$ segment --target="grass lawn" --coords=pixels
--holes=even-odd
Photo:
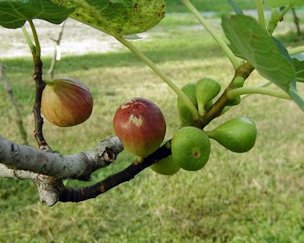
[[[229,5],[228,0],[214,0],[210,1],[198,0],[191,0],[191,3],[200,10],[203,11],[229,11],[231,10],[231,6]],[[168,11],[173,12],[185,12],[186,10],[185,6],[180,2],[182,1],[172,0],[166,0],[167,7]],[[235,0],[236,3],[243,9],[251,9],[255,8],[255,1],[249,0]]]
[[[0,179],[0,242],[198,242],[304,242],[304,115],[294,103],[261,96],[250,96],[239,105],[209,125],[209,129],[232,117],[247,116],[255,120],[258,128],[258,136],[255,147],[247,154],[236,154],[228,151],[213,141],[210,160],[204,169],[197,172],[181,171],[171,177],[158,175],[148,168],[133,180],[118,187],[97,198],[76,204],[62,202],[50,209],[38,202],[38,196],[32,182],[7,179]],[[113,134],[111,122],[115,111],[119,104],[132,97],[141,96],[151,99],[160,106],[166,118],[168,128],[167,137],[171,138],[179,125],[175,95],[167,86],[144,65],[124,48],[111,53],[64,57],[56,70],[58,76],[69,76],[81,80],[90,87],[93,93],[95,106],[92,116],[85,124],[70,128],[57,128],[45,122],[45,135],[52,148],[64,154],[82,151],[93,147],[103,138]],[[134,41],[135,45],[142,50],[181,87],[188,82],[207,76],[219,81],[223,87],[228,84],[233,74],[233,69],[221,51],[205,31],[198,27],[194,19],[189,15],[170,14],[159,26],[151,30],[147,39]],[[34,96],[34,85],[31,79],[32,68],[31,59],[22,58],[1,60],[8,66],[8,75],[21,108],[27,130],[30,135],[33,128],[33,118],[31,112]],[[17,128],[11,118],[11,112],[2,87],[0,85],[0,135],[20,143],[21,140]],[[122,152],[116,163],[106,169],[96,172],[92,178],[93,182],[125,167],[132,161],[133,156],[126,152]],[[250,85],[264,82],[257,73],[253,73],[248,82]],[[69,185],[78,186],[79,182],[67,181]],[[45,58],[45,69],[49,66],[50,60]],[[31,137],[31,144],[35,147],[35,141]],[[186,19],[184,26],[181,18]]]

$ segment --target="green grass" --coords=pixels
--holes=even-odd
[[[201,11],[231,11],[232,9],[227,0],[214,0],[210,1],[198,0],[192,0],[191,2],[195,7]],[[172,0],[166,0],[167,8],[168,12],[185,12],[186,10],[185,6],[180,2],[182,1]],[[245,9],[251,9],[255,8],[255,1],[249,0],[235,0],[235,1],[239,6],[240,8]]]
[[[247,154],[236,154],[226,150],[213,141],[210,160],[203,170],[196,172],[181,171],[171,177],[158,175],[149,169],[138,175],[135,179],[116,188],[97,198],[76,204],[70,203],[61,203],[51,208],[39,203],[35,187],[32,182],[7,179],[0,179],[0,242],[199,242],[304,242],[303,189],[304,173],[304,125],[303,114],[296,105],[290,102],[259,96],[251,96],[229,112],[211,123],[209,129],[232,117],[239,116],[248,116],[255,120],[258,128],[258,135],[256,146]],[[167,138],[171,138],[179,125],[176,107],[176,96],[165,84],[129,52],[123,49],[115,52],[104,54],[92,54],[79,57],[64,57],[58,66],[57,76],[69,76],[81,80],[92,89],[95,105],[92,117],[82,125],[70,128],[57,128],[45,122],[45,136],[53,148],[65,154],[81,151],[93,147],[104,137],[113,134],[111,122],[116,108],[125,100],[135,96],[143,96],[152,100],[160,106],[166,118],[168,126]],[[194,26],[191,19],[181,27],[178,15],[171,15],[157,28],[153,30],[147,40],[133,42],[142,50],[181,87],[185,83],[207,76],[218,80],[223,86],[227,85],[233,74],[232,67],[205,31]],[[32,66],[30,58],[2,60],[8,66],[8,75],[21,108],[28,134],[32,134],[33,124],[31,109],[34,97],[34,86],[31,80]],[[16,127],[10,116],[11,112],[3,90],[0,85],[0,135],[20,143],[20,138]],[[94,174],[93,182],[127,166],[134,156],[123,151],[115,164]],[[264,82],[255,72],[248,82],[255,83]],[[81,185],[75,181],[68,181],[68,185]],[[45,58],[45,70],[51,61]],[[35,141],[31,137],[31,144],[35,147]]]

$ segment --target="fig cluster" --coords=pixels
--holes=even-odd
[[[206,132],[199,128],[192,126],[185,126],[180,128],[173,137],[171,145],[172,158],[179,167],[188,171],[196,171],[204,167],[209,159],[211,148],[210,138],[213,139],[232,152],[241,153],[247,152],[254,147],[256,139],[257,131],[255,123],[250,119],[246,117],[239,117],[226,121],[214,129]]]
[[[192,82],[188,83],[181,89],[184,93],[191,101],[198,110],[201,117],[205,114],[205,112],[209,110],[212,105],[212,101],[219,93],[221,89],[220,84],[216,81],[212,79],[208,78],[204,78],[196,82]],[[194,125],[198,121],[195,121],[190,111],[184,102],[178,97],[177,104],[180,120],[182,126],[190,126]]]
[[[171,141],[171,155],[157,162],[151,166],[152,170],[163,175],[172,175],[176,173],[181,169],[188,171],[196,171],[202,169],[208,161],[210,156],[211,146],[210,138],[214,140],[232,152],[241,153],[247,152],[252,149],[256,141],[257,129],[254,121],[247,117],[239,117],[228,120],[211,130],[205,131],[197,126],[197,121],[193,119],[192,114],[182,100],[178,98],[177,104],[181,126],[174,135]],[[119,107],[116,112],[113,121],[114,129],[116,134],[121,140],[125,149],[134,154],[141,157],[145,157],[157,150],[163,141],[166,131],[166,125],[164,117],[161,111],[152,101],[138,97],[126,102]],[[194,83],[188,83],[181,89],[199,111],[199,116],[203,117],[213,104],[213,99],[221,92],[221,85],[216,81],[208,78],[204,78]]]
[[[204,167],[209,158],[211,147],[210,139],[214,140],[232,152],[241,153],[247,152],[252,149],[256,141],[257,129],[254,121],[246,117],[240,117],[234,118],[223,123],[210,131],[204,131],[201,129],[196,127],[197,121],[193,118],[192,114],[182,100],[178,98],[177,105],[181,124],[181,128],[177,131],[172,140],[171,147],[173,160],[184,170],[195,171]],[[221,90],[221,86],[216,80],[205,78],[196,82],[186,84],[182,89],[184,93],[192,102],[198,110],[200,117],[203,117],[205,113],[209,110],[213,103],[213,99],[218,95]],[[236,85],[242,85],[241,83]]]

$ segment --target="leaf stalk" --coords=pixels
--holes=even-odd
[[[162,71],[146,56],[135,46],[130,42],[123,37],[121,36],[115,36],[116,39],[125,46],[129,49],[138,57],[145,63],[163,80],[183,101],[191,112],[194,120],[199,120],[199,117],[197,109],[193,103],[191,101],[176,85],[166,74]]]
[[[214,29],[210,24],[200,13],[189,0],[181,0],[184,5],[190,10],[197,19],[205,28],[209,33],[222,49],[227,57],[228,57],[233,66],[235,70],[240,66],[240,62],[238,58],[236,57],[228,46],[223,39]]]
[[[257,94],[270,96],[278,98],[283,99],[291,100],[291,97],[286,93],[282,91],[276,90],[270,89],[272,88],[258,87],[243,87],[241,88],[230,90],[227,94],[228,99],[233,99],[240,96],[240,95],[249,94]]]

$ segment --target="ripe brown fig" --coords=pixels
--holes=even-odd
[[[76,81],[69,79],[66,78],[62,79],[58,79],[48,82],[47,83],[45,89],[43,90],[41,104],[41,109],[44,116],[49,122],[57,126],[61,127],[65,127],[77,125],[83,122],[89,118],[92,112],[93,106],[93,99],[90,90],[83,84],[78,81]]]
[[[138,97],[126,102],[119,107],[114,115],[113,124],[116,135],[120,138],[126,150],[137,155],[141,157],[145,157],[156,150],[159,147],[163,140],[166,132],[166,125],[164,117],[160,109],[151,101],[144,98]]]

